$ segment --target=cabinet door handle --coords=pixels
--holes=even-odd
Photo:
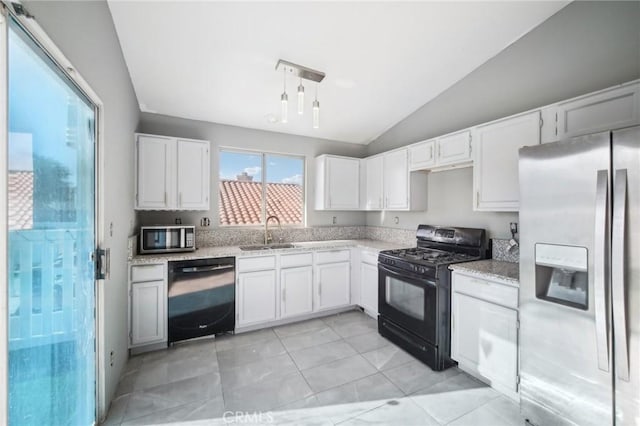
[[[433,158],[433,145],[431,145],[430,148],[429,160],[432,160]]]
[[[286,288],[283,288],[282,293],[282,297],[283,303],[286,303]]]
[[[322,283],[320,282],[318,284],[319,288],[319,292],[318,293],[320,298],[322,294]]]
[[[167,201],[167,193],[165,190],[164,195],[164,203],[166,207]]]
[[[182,206],[182,192],[179,192],[179,206]]]

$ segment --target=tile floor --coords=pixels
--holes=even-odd
[[[164,424],[206,425],[258,424],[273,425],[396,425],[509,426],[522,425],[517,405],[482,383],[456,368],[435,372],[378,334],[376,321],[358,311],[351,311],[337,315],[231,336],[182,343],[163,351],[153,352],[131,358],[120,382],[105,425],[141,425]]]

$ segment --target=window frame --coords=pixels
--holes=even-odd
[[[245,229],[263,229],[265,225],[267,201],[266,159],[268,155],[293,158],[302,160],[302,208],[302,223],[298,224],[281,224],[282,228],[287,228],[291,229],[300,228],[306,228],[307,220],[307,193],[306,189],[307,183],[307,157],[304,155],[291,154],[272,151],[264,151],[240,148],[229,146],[219,146],[217,151],[217,173],[215,177],[216,181],[215,187],[217,192],[217,226],[221,228],[230,229],[234,228]],[[261,220],[260,224],[224,224],[220,223],[220,169],[221,154],[224,152],[240,154],[257,155],[261,156],[261,171],[262,183],[261,206],[260,210]]]

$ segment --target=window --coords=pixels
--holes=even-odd
[[[304,225],[304,158],[300,157],[262,153],[221,150],[219,166],[219,225],[262,225],[266,217],[273,215],[279,218],[282,225]]]

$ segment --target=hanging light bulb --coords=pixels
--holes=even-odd
[[[316,84],[316,95],[312,105],[313,119],[313,126],[314,130],[319,128],[319,123],[320,105],[317,99],[317,95],[318,87]]]
[[[283,123],[287,123],[288,121],[288,96],[286,92],[286,67],[284,67],[283,80],[283,84],[284,90],[281,96],[281,122]]]
[[[298,96],[297,97],[297,102],[298,114],[302,115],[304,112],[304,87],[302,84],[302,80],[300,77],[300,82],[297,91]]]

